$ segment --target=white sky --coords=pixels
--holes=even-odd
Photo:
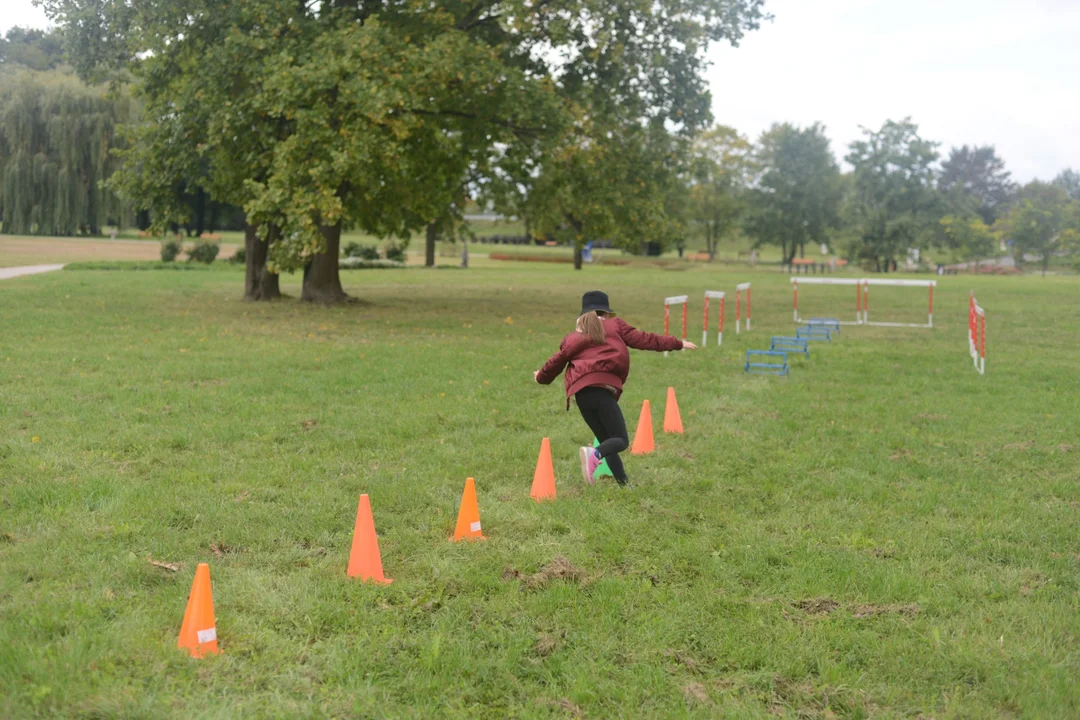
[[[1017,180],[1050,179],[1065,167],[1080,168],[1080,0],[766,0],[766,8],[777,18],[746,37],[738,50],[720,45],[709,53],[715,64],[709,73],[717,121],[734,127],[754,139],[774,122],[824,123],[838,158],[845,154],[848,143],[859,136],[859,125],[876,128],[888,119],[914,118],[924,137],[942,142],[942,150],[961,144],[994,144]],[[48,21],[31,0],[0,0],[0,33],[15,25],[45,27]]]

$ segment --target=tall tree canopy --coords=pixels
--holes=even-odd
[[[1004,161],[997,155],[994,146],[966,146],[952,148],[948,157],[942,164],[939,186],[946,194],[955,193],[965,199],[969,199],[985,225],[992,225],[1000,214],[1017,187],[1011,180],[1011,175],[1005,168]]]
[[[1053,256],[1057,254],[1065,255],[1080,252],[1080,201],[1072,200],[1064,188],[1054,184],[1033,181],[1022,188],[1017,201],[1000,223],[1005,237],[1012,242],[1014,255],[1018,264],[1022,264],[1025,255],[1033,255],[1039,258],[1044,276]]]
[[[823,126],[815,124],[803,129],[786,123],[774,126],[762,135],[755,154],[759,173],[751,199],[752,207],[746,229],[755,239],[757,244],[775,244],[781,247],[785,262],[790,262],[796,254],[803,252],[806,243],[827,243],[829,230],[838,224],[841,195],[840,172]]]
[[[734,129],[726,126],[716,126],[700,134],[693,142],[689,164],[689,194],[686,211],[693,228],[703,235],[710,260],[715,258],[719,242],[733,233],[739,226],[747,211],[749,187],[755,166],[751,143]]]
[[[879,270],[888,271],[897,258],[905,256],[908,249],[921,247],[943,214],[940,199],[936,191],[936,175],[934,164],[938,157],[935,143],[918,136],[918,126],[908,118],[901,121],[887,121],[880,130],[863,129],[865,139],[853,142],[846,159],[853,167],[853,189],[850,204],[852,219],[861,239],[860,256],[874,261]]]
[[[635,136],[628,124],[674,125],[676,132],[699,125],[709,114],[701,72],[706,43],[720,39],[735,41],[762,19],[762,0],[636,0],[613,6],[598,0],[535,1],[431,3],[411,0],[390,4],[376,1],[213,0],[45,0],[45,7],[66,27],[75,65],[85,74],[124,67],[133,70],[149,110],[148,149],[140,168],[179,168],[191,162],[158,134],[184,140],[184,150],[210,159],[205,183],[215,196],[242,202],[264,241],[273,240],[268,254],[271,271],[307,266],[304,298],[331,303],[343,297],[337,270],[337,245],[342,227],[357,226],[376,235],[405,235],[456,212],[466,180],[483,174],[528,187],[543,169],[563,168],[561,159],[618,135]],[[167,173],[153,182],[173,184],[177,178]]]
[[[1080,201],[1080,173],[1070,168],[1062,171],[1059,175],[1055,177],[1052,184],[1065,190],[1070,199]]]
[[[53,30],[44,30],[16,27],[9,29],[5,36],[0,38],[0,68],[18,65],[34,70],[47,70],[55,68],[63,62],[63,45],[61,35]]]
[[[109,96],[103,89],[87,87],[71,75],[57,71],[37,71],[19,69],[0,72],[0,213],[4,233],[67,236],[78,234],[98,234],[109,219],[119,222],[124,209],[116,195],[102,186],[119,162],[110,152],[118,144],[117,127],[131,119],[133,106],[129,98]]]

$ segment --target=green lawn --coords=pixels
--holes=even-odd
[[[714,269],[592,268],[506,263],[469,270],[348,271],[345,288],[363,302],[340,308],[244,304],[240,269],[181,272],[66,271],[0,283],[0,717],[395,717],[773,717],[1074,718],[1080,716],[1080,389],[1080,278],[941,278],[932,330],[846,327],[838,340],[794,361],[791,378],[747,376],[741,354],[791,330],[791,293],[786,274]],[[581,291],[603,287],[626,320],[658,331],[664,295],[691,294],[690,338],[700,340],[701,292],[753,279],[753,332],[734,334],[731,304],[724,347],[671,355],[637,353],[623,404],[631,430],[647,397],[659,431],[667,385],[678,391],[686,435],[658,435],[655,455],[626,458],[634,489],[582,485],[575,447],[591,440],[576,411],[565,413],[561,387],[536,387],[530,377],[572,325]],[[221,655],[195,662],[175,650],[176,639],[197,562],[211,563]],[[370,493],[389,586],[364,585],[344,575],[359,494]],[[487,543],[449,543],[465,477],[475,476]],[[973,372],[965,338],[969,286],[989,313],[987,375]],[[555,503],[537,504],[528,495],[541,438],[551,437],[559,495]],[[925,318],[925,294],[873,288],[874,317]],[[852,314],[853,298],[805,289],[799,301],[807,314]],[[296,275],[282,289],[298,297]],[[181,564],[175,573],[148,560]]]

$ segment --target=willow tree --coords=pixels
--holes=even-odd
[[[109,95],[103,88],[88,87],[69,74],[56,71],[41,72],[19,70],[0,73],[0,209],[3,232],[8,234],[65,236],[98,234],[110,218],[119,222],[124,209],[116,195],[102,186],[119,164],[110,153],[118,143],[117,127],[131,117],[132,103],[128,98]]]

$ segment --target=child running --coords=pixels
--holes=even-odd
[[[581,447],[579,453],[585,483],[592,484],[596,470],[602,460],[607,460],[608,466],[620,486],[627,486],[628,478],[618,453],[629,448],[629,439],[624,419],[618,402],[629,373],[630,360],[628,348],[656,351],[695,350],[697,345],[671,336],[661,336],[637,330],[616,316],[609,306],[608,296],[600,291],[591,291],[584,294],[576,328],[563,339],[559,350],[534,375],[536,383],[551,384],[565,368],[565,384],[568,410],[570,398],[574,397],[583,418],[599,442],[599,448]]]

